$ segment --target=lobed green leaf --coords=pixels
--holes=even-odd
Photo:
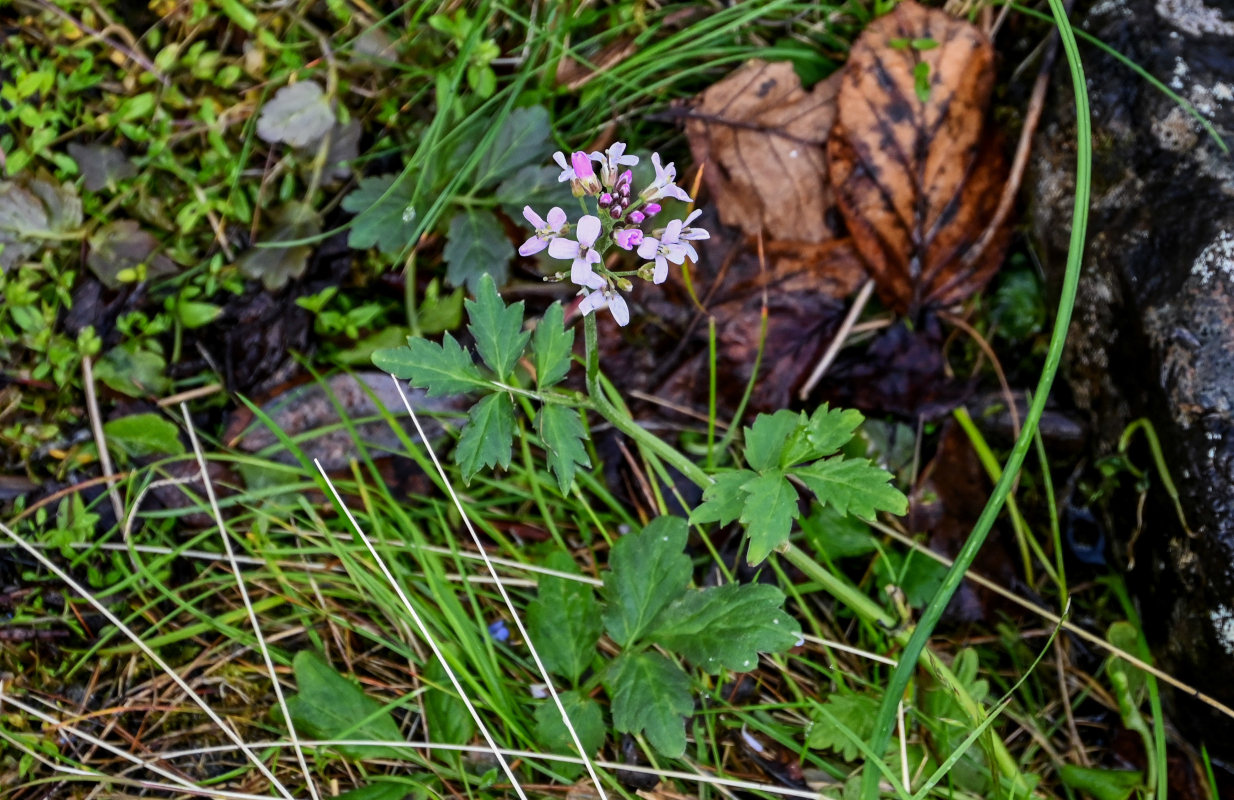
[[[502,381],[506,380],[521,357],[531,334],[522,330],[524,303],[520,301],[507,307],[497,292],[492,276],[486,273],[479,277],[475,299],[464,302],[470,321],[468,328],[474,338],[477,351],[485,362]]]
[[[410,381],[413,386],[424,389],[429,397],[457,394],[489,386],[473,361],[471,355],[447,332],[440,345],[422,338],[408,337],[407,346],[403,347],[379,349],[372,354],[372,361],[376,367],[398,378]]]
[[[546,450],[548,465],[557,478],[559,489],[563,495],[567,493],[574,479],[577,466],[590,468],[590,462],[584,445],[585,433],[580,414],[578,410],[557,405],[544,405],[536,416],[535,425]]]
[[[765,584],[725,584],[720,586],[688,592],[664,610],[658,618],[655,629],[647,635],[650,640],[684,656],[689,662],[715,675],[725,669],[744,672],[757,668],[759,652],[780,652],[791,648],[801,640],[796,624],[783,607],[785,597],[777,587]]]
[[[689,678],[679,666],[662,655],[652,652],[624,653],[612,663],[608,671],[613,726],[620,732],[636,734],[645,732],[648,742],[660,753],[672,759],[684,755],[686,745],[684,716],[692,711],[693,705]]]
[[[799,514],[797,490],[786,480],[783,473],[777,470],[754,478],[743,485],[742,489],[746,494],[742,515],[740,521],[747,526],[748,543],[747,560],[750,565],[757,565],[788,541],[792,522]]]
[[[508,394],[494,393],[483,398],[470,409],[467,422],[462,431],[455,453],[455,460],[461,470],[464,482],[469,484],[472,479],[482,468],[500,466],[506,469],[510,464],[514,431],[514,418],[512,402]]]
[[[692,567],[690,560],[683,552],[688,534],[686,521],[678,517],[664,516],[651,521],[642,531],[625,535],[613,546],[610,558],[610,570],[605,574],[603,594],[607,603],[603,616],[605,627],[610,637],[621,647],[632,645],[645,633],[660,612],[683,593],[691,577]]]
[[[528,605],[526,613],[528,632],[547,670],[575,684],[596,657],[596,646],[602,632],[600,609],[592,585],[544,574],[538,581],[537,599]],[[544,566],[565,573],[578,574],[577,564],[566,552],[556,551],[545,560]]]
[[[545,312],[535,329],[531,342],[533,358],[536,372],[537,388],[542,391],[560,382],[566,375],[570,366],[574,340],[574,330],[564,328],[563,318],[564,312],[560,302],[555,302]]]

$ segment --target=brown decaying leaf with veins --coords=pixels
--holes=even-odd
[[[976,246],[998,202],[1006,174],[1005,162],[986,130],[985,117],[994,81],[992,44],[974,26],[907,0],[890,14],[871,23],[852,49],[837,98],[837,120],[828,143],[830,176],[842,214],[886,304],[903,313],[915,314],[924,307],[947,306],[967,297],[988,282],[1003,257],[1009,231],[999,231],[987,246]]]
[[[761,231],[773,239],[804,242],[822,242],[835,236],[825,216],[833,203],[827,184],[824,143],[835,117],[834,97],[839,82],[836,75],[806,92],[789,61],[769,64],[755,59],[702,94],[685,127],[695,161],[705,165],[703,174],[722,221],[754,236]]]

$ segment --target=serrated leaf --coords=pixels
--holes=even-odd
[[[428,662],[423,671],[424,680],[427,685],[423,698],[426,721],[433,741],[451,744],[462,744],[471,740],[476,730],[475,722],[449,680],[448,676],[440,661],[435,658]]]
[[[185,452],[185,447],[179,438],[179,430],[175,424],[155,413],[142,413],[111,420],[104,424],[103,430],[108,446],[130,457],[142,457],[152,455],[178,455]]]
[[[564,328],[564,313],[560,302],[555,302],[545,312],[535,329],[532,339],[532,354],[536,372],[537,388],[543,390],[560,382],[568,372],[571,362],[574,339],[574,330]]]
[[[398,742],[405,741],[392,717],[382,704],[366,695],[359,687],[342,676],[313,651],[300,651],[293,658],[293,668],[299,693],[287,698],[287,709],[300,737],[317,739],[355,739]],[[334,748],[341,754],[354,759],[375,758],[407,759],[413,756],[412,750],[371,745],[341,745]]]
[[[606,733],[601,707],[594,699],[577,691],[572,690],[559,693],[559,698],[586,753],[591,756],[603,745]],[[558,753],[577,755],[577,751],[555,703],[550,700],[540,705],[535,712],[537,738],[542,749]]]
[[[765,584],[730,584],[690,591],[666,608],[657,619],[655,629],[648,634],[648,639],[683,656],[693,664],[715,675],[725,669],[744,672],[757,668],[759,652],[780,652],[793,647],[800,639],[800,631],[792,618],[784,609],[784,595],[778,588]]]
[[[465,286],[474,293],[478,290],[480,278],[485,275],[491,276],[496,285],[503,285],[508,278],[509,265],[515,251],[508,240],[498,219],[487,210],[468,209],[459,213],[451,220],[447,236],[448,240],[442,255],[447,264],[446,280],[453,286]]]
[[[759,414],[752,426],[745,428],[745,459],[750,469],[760,472],[780,466],[782,454],[786,444],[804,421],[804,415],[787,410],[782,410],[771,414]]]
[[[494,393],[483,398],[469,410],[467,424],[463,429],[455,453],[455,460],[461,469],[464,482],[468,483],[482,468],[500,466],[505,469],[510,463],[514,430],[514,416],[510,396],[505,393]]]
[[[636,734],[644,731],[649,743],[664,756],[677,758],[684,754],[686,745],[684,716],[693,710],[689,678],[679,666],[657,652],[625,653],[610,665],[609,673],[612,721],[619,732]]]
[[[618,645],[627,646],[636,642],[662,610],[681,595],[690,579],[692,571],[690,559],[683,552],[688,536],[686,521],[678,517],[664,516],[651,521],[641,532],[624,535],[612,548],[608,571],[604,577],[604,596],[607,603],[603,616],[605,627],[609,635]]]
[[[873,732],[873,726],[879,706],[879,701],[872,697],[854,694],[845,695],[833,694],[823,703],[818,705],[813,716],[814,720],[809,730],[806,743],[811,749],[829,749],[837,751],[845,761],[853,761],[861,751],[852,738],[841,729],[840,724],[863,741]]]
[[[888,511],[897,514],[904,514],[907,508],[907,499],[900,491],[888,483],[892,475],[865,459],[836,457],[791,470],[813,492],[820,503],[833,505],[838,512],[869,519],[874,518],[878,511]]]
[[[530,331],[522,331],[524,304],[521,300],[508,307],[502,300],[496,289],[492,276],[486,273],[478,277],[475,300],[466,300],[465,305],[470,321],[468,328],[474,338],[477,352],[502,382],[507,379],[521,356],[531,335]]]
[[[284,142],[294,147],[303,147],[322,137],[334,125],[335,115],[320,85],[313,81],[301,81],[295,84],[283,87],[263,106],[258,119],[256,128],[258,136],[268,143]]]
[[[413,201],[414,184],[409,174],[397,175],[390,174],[363,178],[357,188],[347,195],[342,202],[343,209],[358,215],[352,220],[347,244],[354,249],[366,249],[375,245],[385,255],[398,255],[409,245],[414,226],[415,213],[412,205]]]
[[[408,337],[407,347],[387,348],[376,350],[371,357],[374,365],[400,379],[408,380],[415,387],[425,389],[428,397],[465,393],[488,385],[469,354],[450,334],[446,332],[440,345],[422,338]]]
[[[747,526],[748,545],[747,558],[749,564],[758,565],[773,551],[784,545],[788,540],[793,520],[799,516],[797,491],[778,470],[756,477],[741,486],[746,495],[745,503],[740,521]]]
[[[497,201],[505,213],[514,220],[521,220],[522,207],[530,205],[534,208],[570,207],[575,203],[569,182],[559,182],[561,170],[558,166],[527,165],[519,170],[500,184],[495,193]]]
[[[733,470],[713,474],[714,483],[704,490],[702,503],[691,512],[688,522],[695,524],[718,522],[722,525],[727,525],[740,518],[745,505],[746,494],[742,487],[756,477],[757,473],[747,470]]]
[[[588,469],[591,465],[586,450],[583,444],[585,433],[579,413],[576,409],[555,405],[544,405],[536,416],[535,425],[546,450],[548,465],[557,478],[560,491],[565,496],[573,481],[577,465]]]
[[[538,581],[537,599],[527,606],[527,624],[528,632],[547,670],[575,684],[597,656],[595,648],[602,631],[599,606],[592,586],[581,582],[543,574]],[[545,560],[544,566],[565,573],[578,574],[578,566],[567,553],[556,551]]]
[[[786,451],[783,466],[788,466],[814,460],[834,454],[850,440],[864,419],[860,412],[852,409],[830,409],[825,403],[811,415],[796,441]]]
[[[514,173],[524,166],[547,159],[552,147],[552,133],[547,110],[540,106],[514,109],[504,120],[493,141],[481,158],[474,183],[477,189],[486,189]]]

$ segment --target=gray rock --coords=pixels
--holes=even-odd
[[[1088,247],[1065,364],[1066,377],[1078,405],[1090,414],[1098,455],[1112,454],[1127,423],[1148,415],[1159,435],[1191,529],[1183,529],[1154,474],[1149,523],[1136,543],[1129,579],[1139,591],[1147,629],[1163,665],[1177,677],[1229,705],[1234,705],[1234,684],[1229,679],[1234,658],[1234,161],[1180,105],[1093,47],[1082,47],[1092,107],[1095,173]],[[1208,6],[1199,0],[1101,0],[1073,18],[1079,26],[1134,60],[1209,118],[1229,144],[1234,140],[1234,2]],[[1071,82],[1061,58],[1046,116],[1035,143],[1035,165],[1030,181],[1032,229],[1056,288],[1065,263],[1074,181],[1075,126]],[[1174,721],[1228,751],[1234,738],[1234,722],[1176,694]],[[1127,508],[1115,533],[1126,553],[1135,508]]]

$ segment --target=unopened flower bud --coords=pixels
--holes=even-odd
[[[621,218],[623,209],[620,205],[615,205],[609,209],[609,214],[612,219],[616,220]]]
[[[589,155],[580,151],[572,154],[571,162],[576,178],[575,185],[582,190],[582,194],[597,195],[601,190],[600,180],[596,175]]]
[[[647,281],[652,281],[654,276],[655,264],[653,263],[645,263],[637,269],[637,274],[640,279]]]
[[[657,203],[652,202],[647,204],[642,208],[647,217],[652,217],[659,213],[663,208]]]
[[[612,204],[614,199],[611,193],[605,192],[600,195],[598,202],[599,207],[606,208]]]
[[[636,210],[630,213],[627,218],[629,221],[635,224],[640,224],[644,221],[645,217],[643,212]]]
[[[633,288],[633,284],[627,278],[621,277],[616,278],[616,286],[622,291],[628,292]]]
[[[643,239],[643,232],[636,228],[622,228],[613,231],[613,237],[618,246],[626,250],[631,250],[640,245]]]

